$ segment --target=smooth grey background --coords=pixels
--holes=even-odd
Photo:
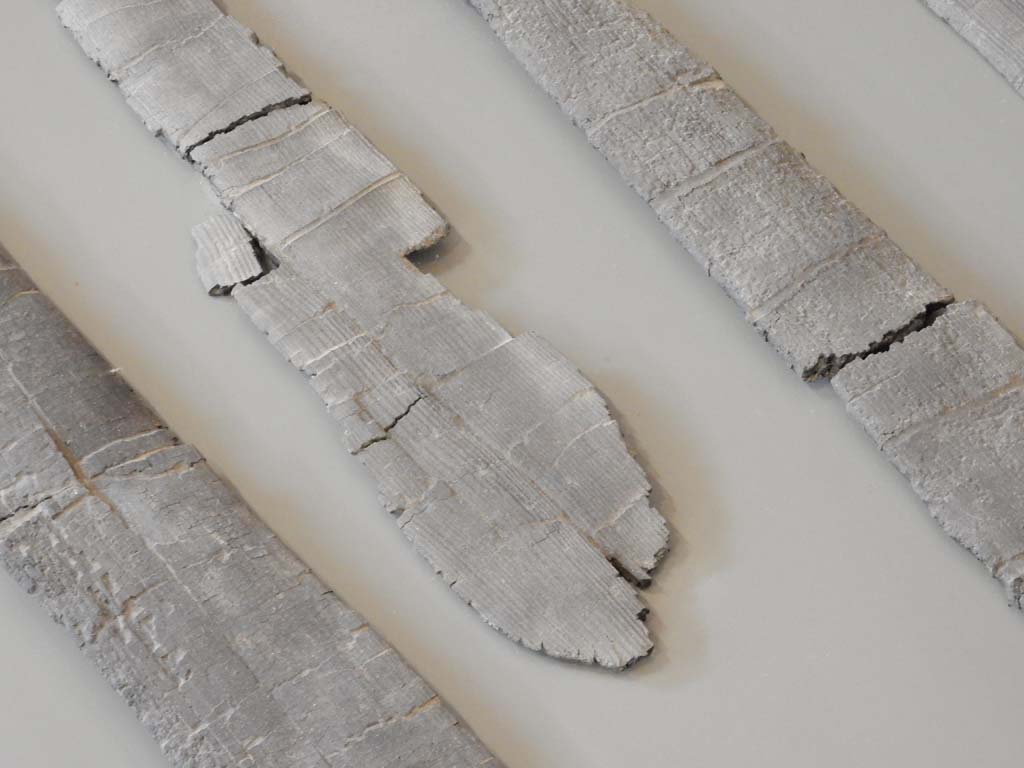
[[[376,503],[374,489],[355,459],[348,458],[314,394],[229,301],[205,297],[194,274],[189,228],[214,209],[196,174],[150,136],[40,0],[5,0],[0,33],[0,237],[40,284],[185,438],[197,444],[275,530],[414,664],[511,768],[706,766],[1020,765],[1024,617],[1006,608],[998,585],[933,523],[909,488],[846,415],[828,388],[802,385],[534,84],[462,0],[228,0],[226,8],[254,29],[316,93],[347,113],[446,213],[456,230],[428,268],[465,301],[489,311],[514,332],[533,328],[557,344],[609,396],[656,487],[656,501],[674,528],[674,550],[648,593],[657,653],[635,670],[616,675],[548,660],[513,645],[486,626],[433,576]],[[1023,100],[965,44],[914,0],[638,0],[722,73],[788,139],[958,296],[983,299],[1018,335],[1024,334]],[[147,768],[164,765],[155,744],[64,634],[7,577],[0,577],[0,765],[22,768]]]

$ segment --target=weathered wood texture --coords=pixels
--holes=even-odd
[[[929,307],[952,300],[948,292],[914,265],[895,244],[764,123],[708,65],[700,61],[649,16],[615,0],[470,0],[513,54],[635,190],[701,265],[726,291],[793,368],[809,379],[831,375],[852,359],[879,348],[922,317]]]
[[[0,252],[0,557],[9,572],[73,633],[81,648],[134,710],[172,763],[183,768],[241,767],[316,768],[413,765],[466,768],[499,764],[401,658],[273,535],[211,470],[199,453],[176,437],[9,259]]]
[[[749,109],[709,66],[697,60],[652,18],[617,0],[470,0],[515,56],[732,297],[767,338],[806,379],[829,375],[853,413],[907,477],[949,533],[978,555],[1007,587],[1012,601],[1020,607],[1024,569],[1024,413],[1021,382],[1022,353],[1008,332],[978,306],[957,304],[942,315],[953,296],[911,262],[901,250]],[[954,24],[995,52],[1000,67],[1019,87],[1022,3],[929,1],[948,10]]]
[[[91,57],[121,89],[127,101],[153,132],[162,135],[184,154],[212,136],[276,106],[309,100],[309,92],[286,75],[280,62],[269,49],[259,45],[253,33],[220,12],[210,0],[62,0],[57,12]]]
[[[912,484],[944,529],[988,566],[993,575],[1005,585],[1011,603],[1020,608],[1024,590],[1024,350],[981,305],[969,302],[952,304],[929,328],[909,336],[886,353],[852,363],[833,379],[833,385],[853,415]]]
[[[486,314],[465,307],[434,278],[417,270],[405,257],[440,240],[447,224],[407,178],[334,109],[317,101],[290,105],[276,93],[262,104],[247,102],[248,118],[239,121],[234,111],[213,123],[204,117],[203,139],[189,127],[187,141],[173,140],[209,179],[226,208],[235,214],[279,268],[251,284],[235,286],[232,295],[289,360],[307,374],[345,434],[347,443],[376,477],[383,502],[420,553],[487,622],[528,647],[556,656],[618,668],[628,665],[651,650],[641,599],[611,563],[642,584],[667,548],[667,524],[648,502],[651,486],[630,453],[600,394],[566,359],[533,334],[513,338]],[[126,0],[64,0],[59,12],[89,54],[117,80],[121,71],[150,72],[155,54],[173,76],[148,82],[147,99],[163,106],[158,127],[190,125],[194,101],[215,90],[221,102],[236,90],[249,93],[248,79],[210,89],[208,67],[234,74],[241,32],[225,42],[204,31],[234,26],[198,11],[203,3],[193,0],[172,14],[167,3],[137,5]],[[204,40],[202,67],[177,63],[180,56],[192,61],[195,40]]]
[[[228,295],[235,285],[252,281],[262,275],[264,270],[258,258],[249,233],[233,215],[226,213],[211,218],[193,228],[192,234],[196,244],[196,264],[201,282],[210,295]]]
[[[1024,2],[1020,0],[924,0],[925,4],[974,47],[990,64],[1008,80],[1013,88],[1024,96]]]

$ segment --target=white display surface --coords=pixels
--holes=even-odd
[[[846,414],[827,385],[808,386],[791,372],[506,51],[463,0],[228,0],[223,7],[259,34],[318,97],[339,108],[398,164],[452,222],[453,232],[428,268],[462,300],[489,312],[512,332],[536,330],[572,359],[608,397],[656,488],[655,501],[673,528],[673,549],[647,595],[657,648],[651,659],[620,675],[554,661],[514,645],[488,627],[435,577],[377,503],[371,479],[344,447],[315,394],[229,300],[205,297],[194,271],[190,227],[216,209],[198,174],[152,137],[55,19],[50,2],[4,0],[0,33],[0,239],[44,289],[185,439],[196,444],[282,538],[393,643],[510,768],[653,768],[681,766],[1020,766],[1024,616],[1006,607],[999,585],[934,523],[908,485]],[[1024,100],[967,45],[915,0],[635,0],[721,71],[726,80],[912,256],[961,298],[980,298],[1019,337],[1024,337]],[[166,764],[143,727],[40,606],[0,573],[0,767],[157,768]]]

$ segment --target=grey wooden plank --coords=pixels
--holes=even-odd
[[[189,146],[174,139],[206,176],[223,203],[255,238],[278,269],[231,291],[246,312],[290,361],[304,372],[343,431],[348,446],[376,476],[385,508],[396,515],[404,533],[457,593],[495,627],[526,646],[557,657],[621,668],[649,653],[651,645],[642,601],[617,570],[644,584],[667,548],[667,525],[648,500],[651,489],[595,388],[561,355],[532,335],[514,339],[487,314],[464,306],[434,278],[419,271],[404,257],[438,242],[448,227],[416,187],[335,109],[315,101],[273,103],[268,98],[262,108],[226,124]],[[194,99],[206,100],[205,68],[222,59],[231,82],[216,90],[227,103],[252,89],[249,80],[234,78],[236,62],[253,56],[236,43],[249,33],[221,39],[210,33],[219,27],[187,4],[179,18],[162,5],[152,16],[103,0],[69,0],[61,15],[101,66],[130,59],[121,69],[147,78],[155,57],[176,62],[162,79],[146,79],[149,101],[173,106],[173,126]],[[152,25],[168,31],[169,41],[161,45]]]
[[[924,0],[925,4],[971,45],[1001,74],[1007,79],[1015,90],[1024,95],[1024,3],[1020,0]]]
[[[805,379],[830,376],[851,360],[875,350],[925,315],[931,307],[950,301],[951,295],[911,262],[899,248],[761,120],[717,75],[648,15],[619,0],[469,0],[514,55],[627,181],[650,205],[674,236],[741,307],[750,321]]]
[[[134,710],[173,765],[191,768],[262,766],[314,768],[412,765],[448,768],[499,764],[402,658],[267,529],[236,494],[214,474],[197,451],[176,438],[10,259],[0,259],[0,542],[0,562],[75,637],[82,650]]]
[[[851,363],[833,379],[833,385],[853,415],[912,484],[946,532],[977,556],[1004,585],[1011,603],[1020,608],[1024,589],[1024,351],[1007,331],[978,303],[966,302],[951,305],[930,327],[911,335],[885,353]]]

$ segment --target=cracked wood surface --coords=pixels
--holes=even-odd
[[[120,88],[127,101],[150,130],[167,138],[183,155],[212,136],[277,105],[308,101],[309,92],[286,75],[280,62],[266,47],[259,46],[253,33],[220,12],[210,0],[63,0],[57,9],[63,24],[74,32],[85,50]]]
[[[648,15],[616,0],[470,0],[511,52],[652,209],[673,235],[744,310],[748,319],[806,380],[830,376],[851,360],[884,346],[892,336],[915,324],[933,306],[951,301],[951,295],[920,269],[891,240],[753,112],[710,66],[700,61]]]
[[[1020,0],[923,0],[930,9],[947,23],[968,42],[1001,74],[1006,78],[1017,92],[1024,96],[1024,3]]]
[[[435,244],[446,232],[446,223],[399,170],[333,108],[281,87],[252,102],[252,68],[236,66],[236,59],[265,62],[273,84],[283,75],[279,62],[233,22],[223,21],[210,2],[136,4],[125,0],[65,0],[57,10],[84,48],[132,100],[141,90],[149,107],[136,111],[207,176],[222,202],[255,237],[278,269],[231,292],[256,324],[294,365],[307,375],[343,431],[348,446],[375,475],[384,506],[396,516],[403,532],[450,586],[490,624],[525,646],[557,657],[621,668],[650,652],[643,602],[616,569],[644,584],[667,548],[667,524],[648,502],[651,486],[629,451],[600,394],[566,359],[533,334],[512,337],[486,314],[468,308],[404,257]],[[224,110],[246,96],[244,109]]]
[[[967,302],[952,304],[930,327],[909,336],[886,353],[849,364],[832,382],[850,412],[906,477],[948,534],[977,556],[1004,585],[1011,603],[1020,609],[1024,591],[1024,351],[1011,336],[980,304]]]
[[[195,768],[262,765],[277,768],[328,768],[408,765],[467,768],[499,764],[417,674],[263,525],[192,447],[181,442],[0,249],[0,539],[0,559],[13,577],[74,635],[81,648],[135,711],[173,765]]]
[[[252,281],[262,275],[264,271],[253,246],[251,236],[234,216],[226,213],[211,218],[193,228],[192,233],[196,246],[196,267],[202,284],[210,295],[229,295],[235,285]]]

